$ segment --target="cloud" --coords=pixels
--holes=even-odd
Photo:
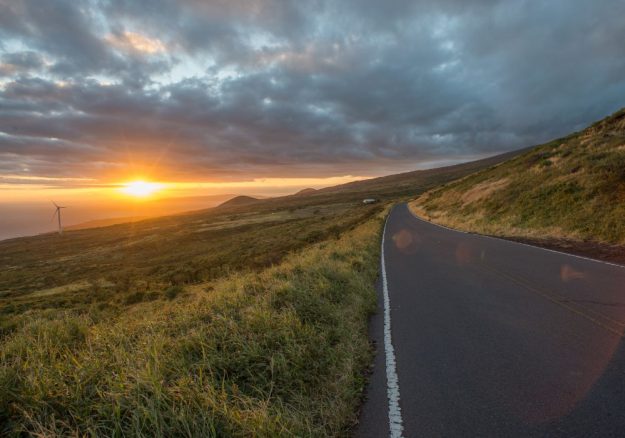
[[[150,38],[137,32],[125,31],[120,34],[111,34],[106,37],[106,41],[116,48],[127,51],[134,51],[147,54],[154,54],[166,51],[166,49],[162,42],[156,38]]]
[[[35,70],[41,68],[43,64],[41,57],[36,52],[30,51],[20,51],[22,52],[5,53],[0,59],[0,75],[5,76],[10,76]]]
[[[323,1],[233,0],[225,2],[157,0],[147,5],[135,0],[79,3],[59,0],[47,2],[0,1],[0,174],[113,179],[140,172],[176,179],[230,180],[250,177],[289,176],[373,175],[416,167],[425,162],[480,156],[536,144],[575,130],[625,105],[625,30],[625,3],[606,0],[592,2],[555,0],[547,3],[497,1],[389,1],[382,4],[372,0],[337,2]]]

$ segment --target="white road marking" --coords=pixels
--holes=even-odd
[[[403,437],[403,422],[399,402],[400,396],[398,376],[396,370],[396,363],[394,349],[392,343],[391,326],[390,302],[387,281],[384,252],[386,228],[388,221],[388,216],[383,231],[381,247],[381,265],[384,311],[384,344],[386,360],[387,391],[388,405],[388,413],[390,432],[390,438],[399,438]]]
[[[424,220],[415,214],[406,203],[406,207],[413,217],[423,222],[451,231],[464,234],[469,234],[515,244],[537,249],[584,260],[621,268],[625,268],[624,265],[613,263],[578,255],[555,250],[520,242],[499,237],[469,232],[451,228],[429,221]]]

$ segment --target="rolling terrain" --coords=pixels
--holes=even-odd
[[[262,435],[346,436],[354,425],[371,354],[367,333],[367,318],[375,306],[374,282],[377,272],[380,233],[387,204],[501,161],[508,155],[467,164],[364,181],[296,196],[229,203],[218,208],[103,227],[0,241],[0,434],[74,435],[249,436],[252,432]],[[362,205],[363,195],[380,197],[382,203]]]
[[[493,166],[424,193],[410,205],[414,213],[431,221],[462,230],[525,240],[544,245],[618,261],[625,262],[623,247],[625,243],[625,134],[625,109],[579,132],[534,148],[503,163]]]
[[[123,217],[100,219],[92,220],[73,225],[68,226],[64,227],[64,231],[81,230],[83,229],[98,228],[121,224],[136,222],[148,219],[150,218],[146,216],[131,216],[129,217]]]

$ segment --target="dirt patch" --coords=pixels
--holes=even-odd
[[[503,237],[508,240],[519,242],[554,250],[618,264],[625,265],[625,245],[611,245],[587,241],[577,241],[565,239],[545,238]]]
[[[552,165],[557,166],[561,163],[562,159],[562,157],[560,156],[553,156],[548,160],[550,161]]]
[[[503,178],[498,180],[492,181],[486,181],[482,183],[476,185],[462,195],[461,200],[463,203],[463,207],[469,204],[488,197],[496,191],[501,189],[505,187],[509,184],[509,180],[507,178]]]
[[[414,202],[409,204],[410,210],[417,216],[428,221],[456,229],[522,243],[553,250],[617,264],[625,266],[625,245],[613,245],[591,241],[577,240],[573,238],[555,237],[535,237],[527,235],[528,230],[512,229],[499,233],[493,230],[476,232],[475,228],[459,226],[458,222],[446,220],[444,213],[438,212],[431,214],[427,213]],[[559,228],[551,228],[547,229],[537,230],[533,234],[552,235],[564,234],[563,230]],[[509,235],[511,231],[526,234],[523,236],[517,236]]]

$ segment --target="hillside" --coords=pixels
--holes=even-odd
[[[110,226],[119,224],[136,222],[147,219],[149,218],[145,216],[131,216],[129,217],[125,217],[109,218],[92,220],[73,225],[68,226],[64,227],[65,232],[66,231],[87,229],[90,228],[96,228]]]
[[[233,205],[248,205],[258,200],[247,196],[239,196],[231,194],[215,195],[172,198],[159,199],[153,202],[160,208],[160,214],[153,214],[141,216],[127,216],[95,219],[63,227],[65,231],[82,230],[92,228],[98,228],[121,224],[137,222],[148,219],[174,215],[185,215],[215,207]],[[169,214],[164,214],[165,208],[169,209]]]
[[[259,202],[260,200],[256,198],[244,195],[240,195],[228,200],[217,206],[217,208],[238,207],[243,206],[247,206]]]
[[[348,183],[318,190],[316,195],[329,194],[351,194],[366,197],[374,196],[383,199],[389,199],[413,196],[428,189],[455,179],[460,178],[482,169],[498,164],[522,153],[523,149],[498,155],[479,160],[445,167],[423,170],[419,170],[358,181]]]
[[[317,190],[313,188],[305,188],[295,193],[294,196],[304,196],[312,194],[313,194],[318,191]]]
[[[579,132],[534,148],[497,166],[491,167],[423,194],[410,205],[414,212],[434,222],[457,228],[486,234],[542,241],[549,246],[570,247],[574,249],[580,242],[613,245],[625,245],[625,129],[625,108]]]

